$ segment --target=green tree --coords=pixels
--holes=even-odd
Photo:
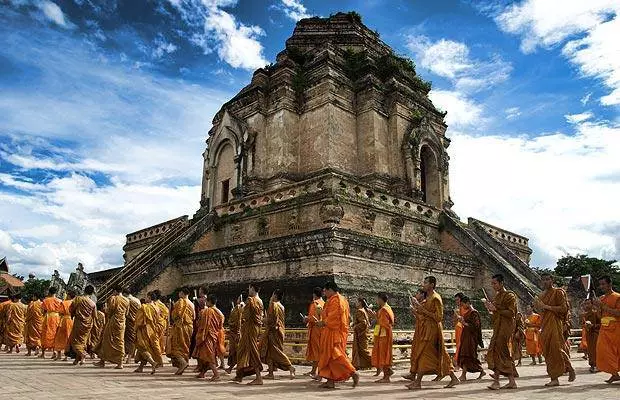
[[[22,298],[27,299],[31,298],[34,295],[41,296],[45,296],[50,285],[50,280],[33,278],[29,278],[28,280],[24,282],[24,285],[21,290]]]
[[[610,275],[617,288],[620,285],[620,269],[616,263],[616,260],[605,260],[580,254],[575,256],[564,256],[558,260],[554,271],[556,275],[566,277],[573,277],[590,274],[595,281],[599,276]]]

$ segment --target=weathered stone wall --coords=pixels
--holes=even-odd
[[[145,298],[148,292],[158,289],[165,295],[168,295],[184,285],[184,277],[181,271],[173,265],[171,265],[164,270],[139,291],[135,296],[139,298]]]

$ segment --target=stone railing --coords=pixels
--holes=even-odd
[[[126,235],[126,244],[131,244],[142,240],[151,238],[156,237],[166,232],[174,225],[179,221],[184,220],[187,224],[189,223],[187,214],[180,217],[146,228],[136,231]]]
[[[494,226],[485,222],[478,220],[474,218],[468,218],[468,224],[473,225],[477,224],[484,228],[487,233],[492,236],[499,240],[509,242],[515,245],[519,245],[521,246],[528,247],[529,239],[525,237],[508,231]]]

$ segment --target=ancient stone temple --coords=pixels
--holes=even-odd
[[[191,287],[206,286],[220,297],[224,310],[252,281],[261,284],[264,301],[276,287],[285,290],[288,324],[300,324],[298,313],[306,309],[313,287],[334,279],[348,297],[364,296],[373,300],[379,290],[389,293],[402,321],[407,321],[407,291],[415,291],[426,274],[439,277],[439,290],[447,299],[460,290],[480,298],[484,286],[490,294],[490,275],[503,272],[509,286],[525,303],[537,292],[537,275],[528,267],[531,251],[525,237],[475,219],[463,223],[451,209],[447,128],[444,116],[427,97],[431,86],[417,75],[412,62],[396,55],[375,33],[363,25],[356,13],[340,14],[326,18],[312,18],[299,21],[276,62],[254,72],[251,82],[216,113],[204,153],[201,206],[192,218],[185,216],[126,235],[125,266],[99,287],[100,298],[108,295],[112,286],[121,283],[140,295],[156,287],[168,294],[184,284]]]

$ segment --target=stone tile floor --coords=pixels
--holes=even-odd
[[[24,356],[23,352],[19,354],[0,354],[0,399],[20,400],[25,399],[105,399],[109,400],[154,399],[215,399],[238,398],[267,399],[277,397],[283,399],[319,399],[328,396],[332,399],[400,398],[435,399],[512,399],[579,400],[596,398],[603,399],[620,399],[620,384],[609,385],[603,382],[609,375],[601,373],[593,374],[588,372],[587,362],[574,353],[572,361],[577,372],[577,380],[569,384],[564,376],[561,380],[561,387],[543,388],[546,379],[544,366],[524,366],[519,368],[518,389],[494,392],[485,388],[491,382],[487,376],[481,381],[466,382],[453,389],[442,389],[443,383],[423,382],[423,390],[415,392],[404,389],[405,381],[399,377],[406,372],[404,364],[398,369],[391,384],[375,384],[371,371],[363,371],[359,388],[352,389],[350,383],[339,384],[336,390],[322,390],[317,388],[317,384],[305,377],[299,376],[294,380],[289,380],[286,372],[277,373],[275,381],[266,381],[263,387],[240,385],[230,382],[230,377],[224,375],[221,382],[214,383],[198,380],[188,370],[185,375],[178,377],[173,375],[174,367],[168,366],[160,369],[156,375],[132,373],[134,365],[128,365],[124,370],[115,370],[112,366],[101,369],[94,367],[91,362],[80,367],[72,366],[70,362],[57,362]],[[298,375],[308,371],[308,367],[299,366]]]

